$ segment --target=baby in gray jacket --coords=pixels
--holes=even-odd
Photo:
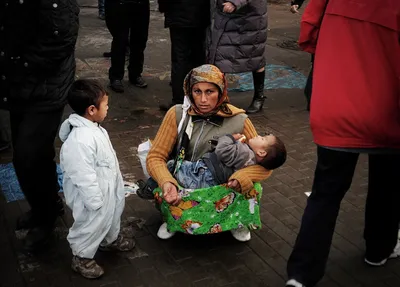
[[[220,136],[222,137],[218,138],[214,151],[207,153],[199,160],[195,162],[187,161],[183,161],[179,169],[174,177],[183,188],[192,189],[204,188],[221,184],[226,183],[231,175],[237,170],[251,165],[258,164],[269,170],[275,169],[283,165],[286,160],[286,149],[284,143],[277,137],[271,134],[264,136],[258,136],[247,141],[243,135],[239,134]],[[173,169],[173,161],[169,161],[168,168]]]

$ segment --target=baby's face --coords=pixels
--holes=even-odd
[[[258,152],[260,150],[266,151],[270,145],[271,145],[276,141],[276,137],[274,135],[270,134],[269,135],[263,136],[258,136],[249,140],[248,143],[248,145],[252,148],[254,152]]]

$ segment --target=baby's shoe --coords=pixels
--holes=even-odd
[[[104,246],[100,245],[99,248],[100,251],[117,251],[126,252],[132,250],[135,246],[135,242],[133,238],[127,238],[119,234],[116,240],[112,243],[108,245]]]
[[[160,239],[164,239],[165,240],[169,239],[175,235],[175,232],[169,232],[167,227],[167,223],[163,223],[160,227],[157,233],[157,235]]]
[[[236,229],[231,230],[232,236],[237,240],[241,242],[245,242],[250,241],[251,237],[251,233],[249,229],[245,227],[241,227]]]
[[[104,273],[104,271],[102,267],[98,265],[94,259],[91,259],[81,258],[77,256],[72,257],[72,262],[71,266],[74,271],[80,274],[84,277],[90,279],[95,279],[101,277]]]

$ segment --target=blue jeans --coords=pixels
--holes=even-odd
[[[183,161],[181,166],[179,170],[175,176],[175,178],[182,187],[189,189],[196,189],[205,188],[217,185],[211,172],[202,160],[199,160],[195,162],[187,161]],[[174,161],[170,160],[167,164],[170,171],[172,169]]]
[[[98,3],[99,15],[104,15],[105,13],[105,0],[98,0]]]

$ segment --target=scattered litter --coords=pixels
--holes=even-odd
[[[142,250],[136,245],[134,249],[130,252],[129,252],[127,257],[131,260],[137,258],[146,257],[150,256],[147,253]]]
[[[311,192],[305,192],[305,193],[308,198],[311,194]]]
[[[139,188],[139,187],[136,183],[124,181],[124,187],[125,193],[125,197],[128,197],[133,194],[137,194],[136,193]]]

